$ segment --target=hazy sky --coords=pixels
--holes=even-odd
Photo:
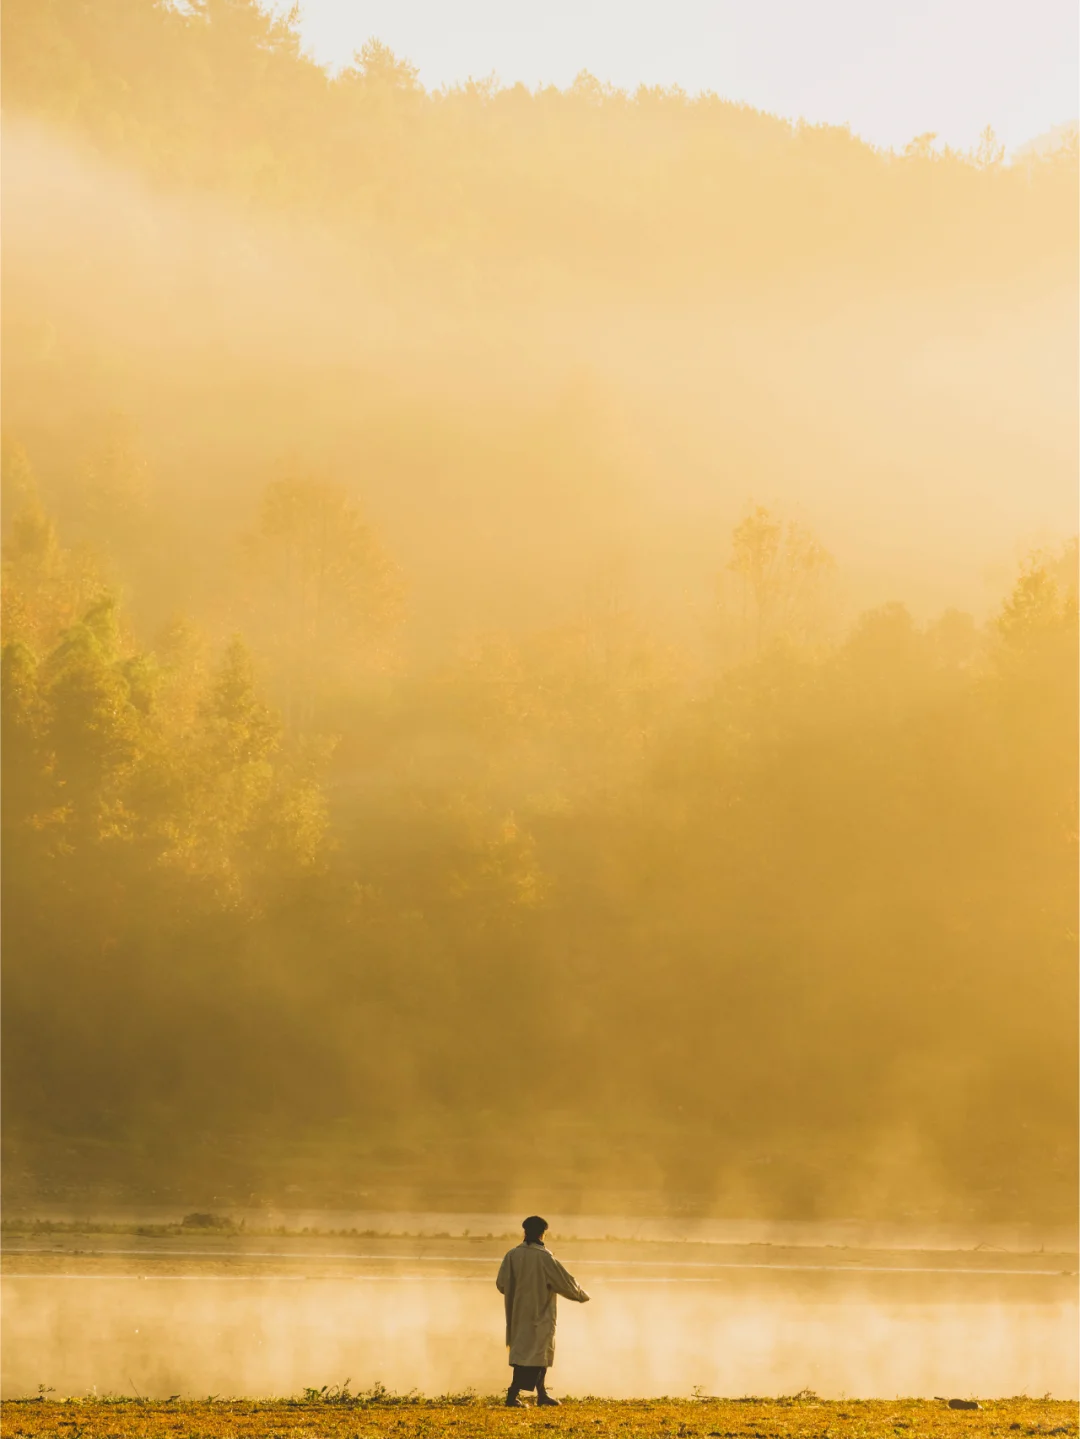
[[[1073,0],[695,0],[455,0],[302,0],[302,29],[309,49],[324,63],[343,64],[368,36],[376,36],[417,65],[428,87],[495,73],[504,82],[567,84],[581,68],[625,88],[645,83],[679,84],[692,93],[705,88],[782,115],[851,125],[856,132],[879,144],[900,146],[916,134],[933,129],[948,143],[967,148],[988,122],[1010,148],[1078,114],[1078,10]]]

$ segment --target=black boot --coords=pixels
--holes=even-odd
[[[508,1390],[505,1402],[505,1407],[513,1407],[522,1408],[526,1407],[521,1402],[519,1396],[519,1390],[515,1385],[511,1385]]]
[[[548,1394],[542,1383],[538,1385],[537,1398],[537,1406],[559,1406],[561,1402]]]

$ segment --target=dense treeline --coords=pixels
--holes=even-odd
[[[34,496],[24,455],[8,452],[31,497],[10,522],[5,552],[4,744],[8,1135],[81,1134],[155,1148],[155,1133],[189,1165],[195,1136],[239,1133],[244,1175],[302,1138],[323,1137],[354,1186],[376,1183],[395,1152],[406,1173],[437,1132],[458,1152],[438,1155],[420,1187],[464,1182],[504,1194],[518,1182],[664,1187],[793,1211],[856,1205],[867,1188],[883,1203],[1053,1210],[1068,1191],[1074,1102],[1075,588],[1072,557],[1034,559],[985,630],[955,611],[921,627],[899,603],[866,613],[834,648],[796,645],[791,630],[793,547],[807,572],[823,563],[760,509],[735,532],[729,564],[749,658],[694,682],[624,613],[461,657],[434,675],[391,674],[374,693],[358,670],[348,706],[310,620],[311,664],[296,672],[305,591],[350,550],[353,611],[330,579],[323,596],[330,627],[358,626],[370,650],[394,597],[391,562],[339,495],[310,481],[269,487],[263,516],[293,559],[276,635],[261,651],[269,682],[295,715],[287,728],[269,703],[240,638],[215,651],[179,622],[141,651],[86,555],[64,549]],[[338,738],[310,728],[310,715],[348,717]],[[333,538],[311,536],[328,504],[339,514]]]
[[[1056,1215],[1072,1210],[1076,1161],[1076,610],[1075,515],[1075,326],[1061,321],[1076,275],[1076,148],[1009,166],[988,135],[975,155],[939,152],[925,135],[895,156],[839,130],[785,122],[709,96],[613,91],[585,75],[568,91],[479,83],[433,93],[376,41],[335,77],[303,57],[293,25],[246,0],[6,0],[2,13],[5,126],[3,825],[5,1185],[37,1197],[97,1187],[195,1200],[300,1194],[305,1202],[581,1203],[715,1203],[729,1212]]]
[[[596,303],[634,283],[641,299],[656,293],[735,292],[749,280],[772,285],[831,270],[848,286],[861,270],[873,283],[979,284],[1071,262],[1075,241],[1075,146],[1010,167],[989,131],[971,156],[935,149],[932,134],[916,137],[901,157],[875,150],[842,128],[790,123],[717,98],[645,87],[628,96],[583,73],[568,91],[479,81],[429,94],[411,66],[372,40],[333,78],[304,55],[290,19],[267,14],[252,0],[197,0],[179,7],[162,0],[111,0],[106,10],[74,0],[8,0],[3,17],[5,106],[77,129],[103,153],[132,163],[156,179],[218,192],[279,213],[314,215],[363,239],[390,243],[367,263],[408,265],[414,285],[426,259],[432,284],[470,291],[491,286],[516,303],[537,292],[555,300],[569,283]]]

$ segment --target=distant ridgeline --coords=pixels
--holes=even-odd
[[[598,299],[635,286],[641,298],[653,294],[737,291],[750,280],[796,282],[800,273],[863,273],[876,280],[986,281],[1016,269],[1072,263],[1076,226],[1076,139],[1007,167],[990,131],[971,155],[936,149],[932,134],[917,136],[900,156],[876,150],[839,127],[788,122],[717,97],[644,86],[629,96],[584,73],[565,91],[481,81],[427,93],[410,64],[373,39],[334,77],[303,55],[295,25],[247,0],[196,0],[181,7],[162,0],[113,0],[107,11],[70,1],[6,0],[2,24],[4,105],[8,114],[33,116],[84,138],[102,155],[135,167],[152,181],[214,192],[267,212],[303,214],[344,228],[368,245],[382,241],[394,265],[434,265],[441,287],[564,295],[567,284]]]
[[[893,156],[834,128],[793,125],[710,96],[612,91],[584,75],[567,91],[478,84],[427,94],[408,65],[374,42],[334,78],[302,56],[293,26],[243,0],[4,1],[2,19],[5,132],[3,823],[4,1187],[24,1206],[97,1194],[204,1213],[257,1199],[354,1208],[506,1209],[648,1194],[651,1204],[738,1215],[1058,1219],[1074,1212],[1076,1187],[1077,627],[1075,525],[1076,146],[1007,166],[989,136],[975,155],[940,154],[925,136]]]

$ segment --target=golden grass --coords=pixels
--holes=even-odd
[[[396,1400],[388,1396],[379,1400],[258,1400],[147,1401],[87,1399],[7,1401],[0,1412],[0,1435],[7,1439],[173,1439],[323,1439],[411,1439],[448,1433],[460,1439],[538,1431],[553,1435],[677,1436],[681,1439],[788,1439],[841,1439],[845,1436],[959,1439],[966,1435],[1078,1435],[1077,1405],[1071,1401],[1019,1398],[984,1402],[978,1411],[950,1410],[944,1402],[929,1400],[822,1400],[812,1397],[729,1400],[567,1400],[560,1409],[506,1410],[496,1398]]]

